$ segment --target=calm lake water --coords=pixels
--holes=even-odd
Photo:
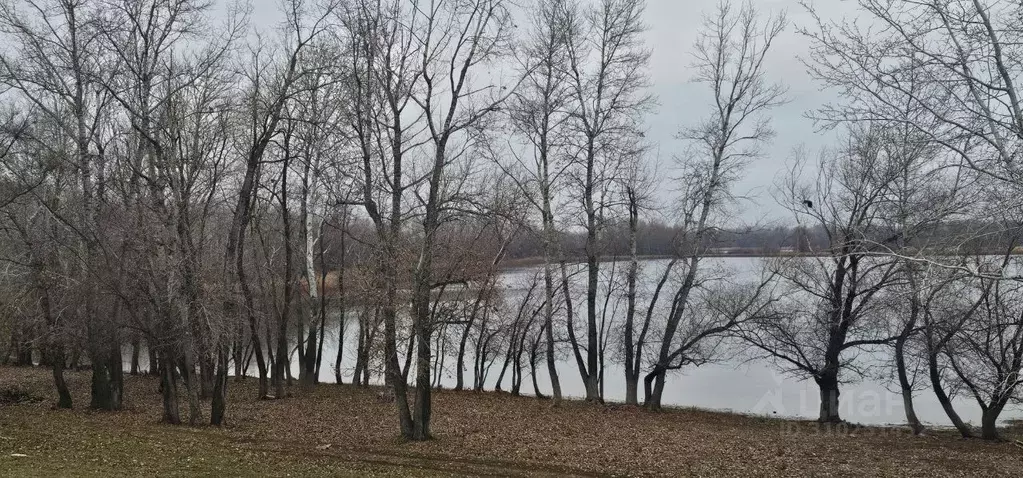
[[[741,352],[741,345],[732,344],[717,363],[685,368],[669,376],[662,402],[670,406],[695,407],[755,414],[816,419],[819,407],[818,389],[813,382],[781,373],[769,361],[751,360]],[[875,425],[905,423],[905,415],[901,397],[893,380],[867,378],[843,385],[841,389],[841,417],[852,422]],[[753,279],[759,270],[761,258],[719,258],[709,261],[716,276],[733,280]],[[916,413],[922,421],[933,426],[951,426],[950,422],[927,384],[915,396]],[[526,268],[505,272],[501,278],[509,306],[513,311],[531,279],[541,268]],[[557,366],[565,396],[582,397],[585,391],[573,358],[566,348]],[[623,366],[610,363],[605,372],[605,398],[610,401],[625,401],[625,384]],[[337,322],[328,327],[320,382],[334,382],[333,362],[337,352]],[[865,367],[871,376],[889,376],[891,359],[886,350],[862,355],[857,363]],[[358,325],[349,318],[342,368],[344,379],[349,382],[353,370]],[[963,419],[979,426],[981,411],[975,400],[961,393],[954,400],[956,408]],[[582,274],[578,274],[572,286],[578,325],[585,319],[585,293]],[[649,292],[667,261],[645,261],[643,265],[643,285]],[[449,347],[441,382],[446,389],[455,386],[455,347]],[[542,394],[551,394],[546,364],[541,357],[537,365],[537,378]],[[492,389],[503,361],[503,354],[488,376],[487,389]],[[1023,410],[1018,406],[1003,411],[1001,419],[1023,418]],[[472,358],[466,356],[465,382],[470,388],[473,381]],[[521,391],[530,395],[533,389],[527,363]],[[504,391],[510,388],[510,370],[503,384]],[[618,264],[614,273],[623,274],[625,264]],[[655,346],[647,346],[647,356],[655,352]],[[461,327],[452,327],[452,335],[460,333]],[[542,283],[533,294],[542,296]],[[645,299],[640,298],[639,307],[645,308]],[[610,272],[611,266],[605,263],[604,268]],[[293,363],[297,375],[297,363]]]

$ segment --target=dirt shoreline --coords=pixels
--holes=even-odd
[[[51,409],[52,393],[47,370],[0,367],[0,390],[16,390],[44,400],[17,404],[0,404],[0,476],[216,475],[223,476],[797,476],[1023,476],[1023,448],[1011,441],[997,443],[961,439],[946,431],[934,431],[925,437],[914,437],[901,427],[820,429],[815,423],[687,409],[653,413],[621,404],[595,405],[571,400],[554,409],[549,401],[498,393],[439,391],[434,395],[434,441],[404,444],[397,438],[394,405],[376,401],[376,390],[324,384],[307,389],[295,388],[290,398],[272,401],[255,400],[255,380],[230,384],[229,425],[223,428],[159,425],[160,403],[155,377],[128,377],[126,385],[127,411],[116,413],[91,412],[83,407],[88,403],[89,375],[85,372],[68,373],[77,409],[69,411]]]

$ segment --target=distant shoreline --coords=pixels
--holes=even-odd
[[[701,257],[722,258],[762,258],[785,257],[825,257],[829,255],[816,251],[805,252],[778,252],[774,253],[746,251],[737,251],[733,252],[713,252],[703,253]],[[544,264],[544,258],[540,255],[530,257],[505,260],[500,263],[500,269],[516,269],[539,266]],[[658,260],[669,260],[677,256],[667,255],[640,255],[636,258],[641,261]],[[600,262],[628,261],[630,256],[624,255],[622,256],[600,256]],[[565,259],[565,263],[574,264],[585,263],[585,256],[572,256]],[[1002,256],[1004,251],[979,253],[980,255],[991,256]],[[1014,250],[1011,255],[1023,255],[1023,250]],[[950,253],[935,253],[931,255],[944,256],[953,255]]]
[[[718,252],[714,253],[704,253],[701,257],[710,257],[719,258],[724,257],[747,258],[792,257],[806,257],[825,256],[823,254],[808,252],[801,253],[791,252],[782,253],[746,252],[737,252],[727,253]],[[544,259],[541,255],[531,257],[506,260],[501,263],[501,268],[510,269],[522,268],[536,266],[544,264]],[[668,255],[640,255],[636,258],[641,261],[654,260],[669,260],[676,256]],[[601,262],[621,261],[625,261],[629,260],[629,256],[600,256]],[[565,263],[575,264],[585,262],[585,257],[581,256],[573,256],[565,259]]]

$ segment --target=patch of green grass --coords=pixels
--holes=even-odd
[[[46,411],[18,406],[5,408],[0,424],[0,476],[34,477],[71,476],[304,476],[403,476],[424,474],[404,467],[344,460],[299,453],[287,453],[273,448],[261,448],[256,444],[235,442],[221,430],[210,428],[173,427],[138,422],[120,423],[124,415]]]

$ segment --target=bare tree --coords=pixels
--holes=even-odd
[[[57,408],[71,408],[73,403],[64,375],[68,337],[68,314],[64,310],[62,297],[74,296],[59,286],[65,273],[60,265],[60,223],[48,210],[60,208],[62,184],[68,182],[70,171],[47,164],[53,142],[44,147],[42,142],[55,139],[44,131],[43,124],[38,124],[33,132],[26,128],[18,128],[19,133],[9,144],[3,161],[15,184],[31,180],[31,188],[16,187],[2,208],[6,218],[1,228],[9,246],[17,244],[22,247],[4,248],[5,275],[12,278],[15,274],[10,265],[23,270],[29,278],[30,291],[27,295],[36,302],[44,323],[44,329],[39,346],[42,356],[41,364],[50,363],[58,397]],[[4,361],[12,351],[18,356],[14,364],[32,365],[32,348],[26,346],[22,332],[30,322],[23,317],[12,322],[12,348],[3,351]]]
[[[98,135],[109,100],[97,79],[103,76],[103,65],[106,60],[100,47],[101,35],[98,5],[86,2],[25,0],[20,2],[6,2],[0,5],[0,30],[16,48],[4,51],[0,59],[0,82],[16,91],[67,137],[73,138],[74,149],[65,152],[64,162],[78,170],[79,205],[50,212],[77,236],[77,247],[81,252],[77,277],[90,289],[84,296],[84,317],[93,368],[92,408],[115,410],[121,409],[122,392],[120,358],[115,320],[102,320],[98,298],[100,294],[98,275],[101,269],[103,252],[97,225],[100,203],[99,191],[103,189],[104,157]]]
[[[982,412],[981,436],[986,439],[998,439],[997,420],[1002,410],[1010,403],[1018,399],[1023,347],[1019,330],[1019,313],[1016,309],[1018,287],[1016,258],[1008,252],[1000,256],[988,254],[989,250],[965,247],[956,255],[945,258],[942,264],[931,266],[943,279],[922,304],[922,333],[931,387],[950,420],[964,438],[974,437],[974,431],[958,414],[951,400],[954,394],[963,393],[976,400]],[[1006,251],[1011,251],[1015,246],[1018,235],[1016,220],[1007,220],[1019,209],[1009,208],[1009,214],[999,214],[1001,221],[992,221],[984,233],[999,235],[1007,239]],[[996,192],[993,197],[1000,198],[1002,193]]]
[[[474,0],[467,2],[433,0],[419,12],[422,16],[424,32],[419,39],[423,92],[412,97],[422,111],[432,151],[421,194],[423,236],[412,273],[412,320],[416,338],[417,355],[416,368],[416,397],[412,429],[407,438],[420,441],[430,438],[431,393],[430,380],[430,297],[434,284],[433,257],[438,231],[452,208],[457,208],[465,179],[451,178],[447,172],[456,161],[465,157],[490,119],[509,95],[508,86],[485,85],[485,68],[506,55],[511,26],[510,14],[502,0]]]
[[[959,330],[946,346],[944,354],[959,384],[975,399],[982,411],[981,428],[981,438],[994,440],[999,438],[997,420],[1003,410],[1012,402],[1020,400],[1023,381],[1023,320],[1019,308],[1021,288],[1018,282],[982,278],[973,280],[973,288],[983,299],[980,306],[960,325]],[[982,263],[978,266],[994,270],[1019,267],[1007,254],[998,262]]]
[[[869,28],[856,21],[827,22],[817,17],[816,28],[803,30],[812,42],[810,72],[826,85],[840,92],[844,102],[829,106],[819,113],[826,119],[843,121],[876,120],[902,121],[916,133],[929,138],[956,154],[971,169],[1014,185],[1019,183],[1019,171],[1012,160],[1023,132],[1023,116],[1018,93],[1018,65],[1009,59],[1017,57],[1023,30],[1013,20],[1023,14],[1023,5],[997,0],[928,0],[909,2],[896,2],[889,0],[859,0],[858,5],[864,20],[877,25]],[[920,113],[914,118],[901,117],[906,105]]]
[[[772,358],[784,370],[813,379],[820,388],[821,402],[819,421],[825,423],[839,423],[839,383],[850,378],[841,375],[862,373],[850,353],[865,347],[887,344],[894,340],[889,334],[884,314],[878,309],[880,293],[895,281],[899,262],[887,256],[874,254],[877,243],[888,244],[893,240],[880,226],[878,216],[882,203],[882,190],[894,180],[883,166],[883,156],[876,136],[867,131],[852,132],[846,147],[833,153],[824,152],[809,184],[800,182],[798,160],[785,184],[783,202],[797,217],[797,221],[809,220],[828,235],[829,246],[815,257],[780,258],[771,264],[790,293],[779,311],[781,318],[758,322],[758,326],[744,332],[744,338],[766,358]]]
[[[156,363],[150,363],[150,369],[159,369],[164,400],[164,421],[180,423],[176,393],[178,376],[184,380],[189,400],[189,423],[196,424],[201,418],[200,400],[212,395],[216,370],[215,347],[222,339],[221,330],[202,304],[206,298],[201,284],[207,280],[204,257],[213,228],[207,228],[207,218],[216,201],[216,191],[224,176],[229,148],[229,93],[236,79],[227,71],[230,49],[242,32],[244,17],[230,14],[224,25],[223,37],[206,36],[203,29],[208,6],[198,2],[184,1],[112,2],[103,29],[104,43],[122,68],[102,84],[123,112],[129,131],[123,144],[115,144],[127,183],[122,193],[124,203],[137,202],[132,227],[153,227],[152,237],[135,238],[129,233],[119,246],[122,252],[138,249],[144,265],[142,276],[132,278],[135,269],[119,266],[117,279],[126,308],[133,309],[133,317],[148,313],[153,319],[139,324],[148,336],[147,344]],[[186,42],[193,41],[196,48],[186,54]]]
[[[537,0],[533,11],[531,29],[520,59],[524,80],[509,103],[508,111],[512,126],[530,147],[520,154],[514,146],[511,151],[516,167],[504,166],[509,175],[523,191],[531,205],[540,212],[544,263],[544,282],[545,308],[544,312],[545,356],[555,405],[562,399],[560,380],[556,368],[554,331],[555,265],[560,259],[561,251],[556,249],[558,244],[554,210],[557,189],[564,181],[564,175],[571,163],[568,159],[567,128],[570,117],[571,93],[568,84],[569,77],[563,66],[567,61],[568,13],[566,0]]]
[[[945,166],[958,167],[957,177],[945,178],[945,190],[986,178],[999,185],[987,190],[1001,197],[999,208],[1005,208],[1018,193],[1020,175],[1014,161],[1022,129],[1018,95],[1018,65],[1012,61],[1020,45],[1016,40],[1023,31],[1008,18],[1018,18],[1021,6],[1008,2],[979,0],[900,2],[865,0],[857,2],[864,21],[824,21],[808,6],[818,22],[803,32],[813,43],[808,65],[812,74],[841,95],[842,101],[823,108],[816,116],[830,123],[870,121],[902,132],[902,148],[910,150],[923,144],[955,159]],[[953,423],[965,437],[973,434],[953,408],[944,384],[957,381],[945,375],[942,360],[965,322],[975,322],[983,302],[973,296],[954,314],[952,306],[936,299],[923,303],[916,299],[896,347],[901,347],[911,326],[921,317],[931,387]],[[916,253],[900,250],[915,297],[921,297],[915,272],[937,267],[946,269],[947,281],[963,281],[959,275],[978,276],[962,257],[928,257],[918,248]],[[970,203],[970,193],[932,197],[939,207],[933,208],[929,204],[912,212],[917,216],[944,211],[950,197],[960,197],[963,204]],[[951,238],[945,247],[963,246],[965,238]],[[899,365],[900,382],[906,396],[903,366]],[[967,213],[990,217],[987,213],[972,208]],[[896,360],[902,363],[901,350],[896,351]]]
[[[229,317],[239,313],[246,317],[260,375],[260,397],[268,395],[267,368],[253,309],[255,305],[246,276],[244,261],[245,239],[250,220],[251,208],[258,181],[258,173],[265,153],[271,141],[278,135],[285,104],[295,93],[296,85],[305,73],[300,62],[303,50],[325,31],[327,21],[334,8],[329,3],[320,10],[310,10],[302,1],[296,0],[285,3],[287,24],[280,62],[267,64],[259,60],[259,51],[253,52],[253,61],[247,70],[246,77],[248,82],[246,140],[238,146],[245,158],[244,174],[234,207],[230,231],[225,248],[225,270],[234,265],[233,274],[225,272],[229,292],[236,286],[240,289],[242,302],[240,306],[233,297],[224,302],[224,314]],[[228,350],[225,343],[218,349],[218,369],[211,424],[222,425],[226,404]]]
[[[892,240],[878,246],[901,262],[897,281],[885,295],[891,296],[891,310],[897,314],[891,321],[896,328],[893,346],[896,374],[908,422],[914,433],[922,433],[923,426],[916,415],[913,400],[915,385],[908,362],[921,354],[907,354],[907,346],[919,345],[918,337],[926,304],[945,282],[933,277],[943,275],[931,269],[941,268],[927,259],[931,251],[954,247],[962,238],[948,232],[939,232],[943,224],[960,217],[970,210],[966,208],[968,194],[963,193],[969,182],[957,168],[947,168],[938,160],[942,150],[933,142],[917,133],[907,121],[895,124],[880,123],[874,130],[879,142],[881,162],[874,166],[889,172],[873,176],[889,182],[881,185],[881,204],[878,213],[883,228],[891,234]],[[903,118],[912,119],[913,111],[906,108]]]
[[[384,327],[383,350],[386,384],[393,388],[402,437],[412,437],[413,425],[407,395],[407,386],[397,359],[397,326],[400,248],[406,216],[405,195],[414,182],[408,177],[405,155],[413,146],[417,118],[409,107],[412,103],[411,97],[420,75],[416,62],[418,51],[415,34],[407,28],[415,24],[402,2],[394,1],[385,3],[361,1],[340,10],[339,15],[343,27],[342,40],[350,52],[344,57],[348,59],[350,109],[344,116],[349,120],[360,166],[357,182],[362,192],[359,203],[372,221],[376,237],[375,261],[378,269],[373,277],[378,288],[383,289],[379,310]],[[363,370],[368,371],[368,357],[363,357]],[[364,337],[369,338],[369,329],[364,327]]]
[[[653,100],[645,91],[648,82],[647,69],[650,54],[643,44],[642,35],[645,30],[642,20],[645,4],[644,0],[603,0],[589,8],[583,8],[574,3],[565,3],[559,21],[564,23],[568,60],[567,66],[572,98],[573,155],[578,165],[574,177],[584,218],[583,225],[586,231],[585,251],[587,268],[585,346],[576,341],[574,327],[568,326],[569,337],[580,374],[586,386],[586,400],[600,400],[599,389],[598,337],[597,304],[600,258],[599,248],[605,205],[599,202],[618,173],[616,149],[630,147],[641,133],[639,128],[642,116],[652,105]],[[585,361],[581,355],[584,347],[586,355]]]
[[[680,202],[682,236],[678,253],[684,268],[684,276],[673,295],[670,310],[666,320],[657,357],[645,380],[654,384],[645,398],[646,407],[659,410],[667,371],[677,365],[671,362],[681,354],[675,344],[676,334],[690,304],[690,298],[700,282],[700,271],[707,240],[712,236],[720,213],[733,199],[729,189],[748,163],[760,154],[760,147],[774,135],[766,112],[784,101],[785,87],[767,81],[764,62],[775,40],[787,24],[784,14],[765,18],[748,2],[736,12],[728,2],[721,2],[714,13],[707,16],[695,47],[695,81],[708,85],[712,93],[712,112],[697,125],[681,130],[679,138],[691,144],[689,152],[681,157],[683,193]]]
[[[654,310],[664,286],[676,264],[676,260],[671,261],[665,269],[650,298],[648,310],[637,334],[636,316],[640,307],[637,303],[640,266],[638,255],[638,239],[640,216],[646,211],[652,208],[653,200],[649,191],[653,190],[654,181],[653,177],[640,161],[641,155],[627,169],[620,188],[628,214],[628,247],[629,261],[626,276],[626,308],[623,329],[623,338],[626,390],[626,404],[638,405],[638,392],[647,335],[649,331]]]

